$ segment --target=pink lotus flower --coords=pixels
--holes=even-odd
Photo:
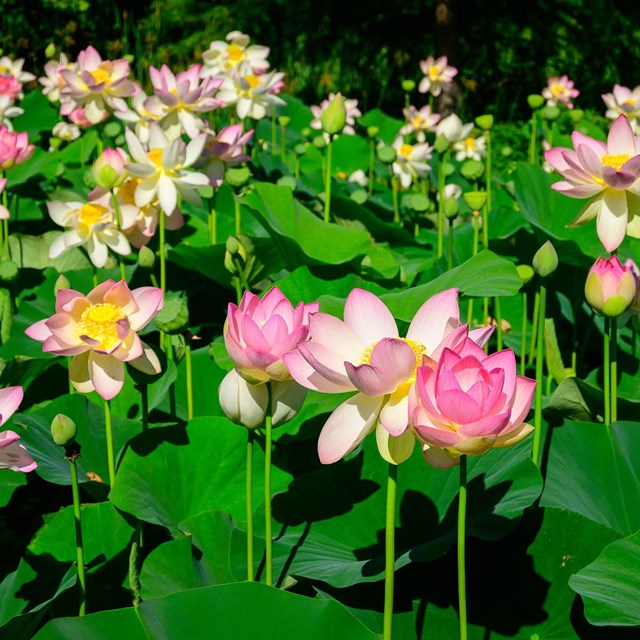
[[[24,445],[19,443],[20,436],[13,431],[7,430],[0,433],[0,469],[9,469],[26,473],[34,470],[38,465],[31,457]],[[23,398],[23,387],[16,386],[0,389],[0,425],[5,424],[17,409]]]
[[[445,55],[436,59],[432,56],[428,56],[428,58],[419,62],[420,68],[425,77],[420,82],[418,89],[419,93],[426,93],[428,92],[437,97],[441,92],[444,86],[452,83],[454,78],[458,72],[457,68],[448,65],[448,59]]]
[[[441,115],[436,113],[432,113],[431,107],[427,105],[418,110],[415,106],[412,105],[402,111],[405,117],[406,123],[399,131],[400,135],[405,135],[415,133],[418,141],[422,143],[426,140],[425,131],[433,131],[436,125],[441,119]]]
[[[573,109],[572,99],[580,95],[580,91],[574,88],[574,82],[565,75],[561,77],[557,77],[553,76],[548,78],[548,86],[542,91],[542,95],[547,101],[547,106],[556,106],[560,103],[565,104],[568,109]]]
[[[408,396],[415,379],[416,369],[426,358],[436,361],[445,346],[455,345],[467,336],[467,325],[460,326],[456,289],[449,289],[433,296],[423,304],[410,324],[406,338],[400,338],[394,318],[381,300],[367,291],[353,289],[346,301],[343,321],[324,313],[312,314],[309,323],[310,340],[298,345],[297,350],[285,356],[284,361],[295,380],[305,387],[327,393],[355,391],[359,392],[339,406],[328,419],[320,435],[318,449],[321,462],[326,464],[336,462],[358,446],[368,433],[375,428],[380,452],[390,462],[396,463],[409,456],[413,448],[413,435],[408,431],[409,421]],[[472,333],[475,339],[483,344],[492,332],[491,328]]]
[[[66,82],[60,72],[65,69],[69,69],[73,70],[76,68],[75,63],[70,63],[66,54],[61,53],[59,60],[50,60],[44,65],[45,76],[38,78],[38,82],[43,86],[43,94],[46,95],[51,102],[59,102],[61,98],[61,92],[66,84]]]
[[[239,306],[230,302],[224,333],[225,346],[241,375],[251,382],[265,382],[271,380],[291,380],[291,375],[282,357],[293,350],[301,342],[306,341],[309,333],[309,316],[318,310],[318,302],[307,304],[301,302],[295,308],[277,287],[273,287],[262,299],[250,292],[245,292]]]
[[[0,76],[0,96],[7,97],[12,101],[19,97],[22,91],[22,84],[13,76]]]
[[[211,136],[207,138],[203,151],[200,163],[213,187],[217,188],[221,185],[224,178],[226,167],[250,161],[250,157],[244,153],[243,148],[250,140],[254,133],[252,129],[243,135],[243,126],[238,124],[225,127],[216,135],[210,132]]]
[[[208,50],[202,54],[204,65],[201,71],[201,77],[232,75],[240,64],[245,63],[251,68],[256,75],[263,74],[269,66],[267,58],[270,51],[268,47],[260,45],[251,45],[249,36],[239,31],[232,31],[226,35],[226,41],[212,41]]]
[[[437,365],[432,364],[418,368],[416,382],[410,403],[412,423],[417,437],[424,445],[423,454],[427,462],[438,468],[447,468],[459,464],[459,455],[479,455],[494,447],[505,447],[515,445],[527,436],[534,428],[524,422],[530,409],[536,382],[523,376],[516,375],[516,364],[514,352],[509,349],[488,355],[470,339],[466,339],[457,349],[445,348]]]
[[[67,114],[68,119],[74,124],[81,128],[88,128],[104,121],[109,118],[109,112],[105,109],[93,116],[94,122],[88,119],[85,114],[85,109],[81,107],[75,108]]]
[[[618,317],[631,305],[636,297],[637,289],[636,275],[633,269],[636,263],[627,264],[623,265],[615,254],[607,259],[599,257],[591,268],[585,283],[585,295],[588,302],[595,311],[609,317]]]
[[[131,291],[124,280],[117,282],[108,280],[95,287],[86,297],[76,290],[60,289],[57,294],[55,315],[32,325],[24,332],[30,337],[43,343],[43,351],[59,355],[72,356],[69,372],[71,381],[78,392],[87,393],[94,390],[107,401],[118,395],[124,381],[124,361],[150,375],[160,373],[160,364],[154,352],[140,340],[136,332],[145,327],[160,310],[163,304],[163,291],[154,287],[142,287]]]
[[[575,198],[591,198],[569,226],[579,226],[596,217],[598,236],[607,251],[614,251],[622,242],[626,234],[636,238],[640,237],[640,157],[640,141],[636,139],[626,116],[620,115],[611,127],[606,144],[577,132],[571,134],[575,150],[556,147],[545,152],[545,160],[566,179],[551,185],[556,191]]]
[[[9,130],[5,125],[0,125],[0,170],[7,170],[12,168],[16,165],[24,162],[30,158],[34,150],[34,145],[29,145],[27,133],[16,133]]]
[[[632,90],[627,87],[615,84],[612,93],[604,94],[601,96],[607,107],[606,117],[614,121],[619,115],[623,114],[629,119],[635,134],[640,133],[640,127],[638,121],[640,114],[640,85],[636,87]]]

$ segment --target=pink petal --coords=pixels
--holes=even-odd
[[[409,405],[408,394],[403,390],[392,394],[387,402],[381,410],[379,419],[380,423],[387,432],[393,436],[399,436],[407,430],[409,422]]]
[[[339,393],[353,388],[350,383],[348,389],[341,385],[333,383],[317,372],[297,350],[283,355],[283,360],[291,375],[295,381],[306,388],[325,393]]]
[[[474,423],[470,423],[462,426],[458,429],[458,435],[468,438],[472,438],[497,437],[509,422],[509,413],[507,412],[488,417],[484,417]]]
[[[88,367],[89,375],[92,383],[97,393],[105,400],[110,400],[118,394],[122,387],[124,382],[124,366],[121,361],[113,357],[96,353],[92,351],[89,352]]]
[[[25,334],[31,338],[38,341],[43,342],[51,335],[51,331],[49,329],[46,324],[48,318],[37,322],[28,327],[25,331]]]
[[[310,316],[309,321],[309,334],[310,338],[314,343],[323,344],[342,356],[345,361],[354,362],[360,361],[362,354],[369,343],[363,343],[357,335],[342,321],[335,317],[325,313],[320,312]]]
[[[608,153],[612,155],[624,155],[635,156],[637,152],[635,148],[635,139],[629,119],[622,113],[614,122],[609,132],[608,136],[607,145]]]
[[[526,418],[530,410],[536,385],[536,381],[523,376],[517,376],[515,388],[515,396],[511,411],[509,425],[514,427],[520,425]]]
[[[332,351],[323,345],[312,343],[314,342],[306,342],[298,345],[297,350],[317,372],[321,376],[334,385],[340,386],[344,391],[353,390],[354,388],[347,374],[345,367],[345,363],[340,355]]]
[[[147,325],[151,320],[163,307],[163,293],[161,289],[154,287],[140,287],[131,292],[139,309],[132,313],[128,314],[130,324],[133,331],[137,331]]]
[[[13,386],[0,389],[0,424],[4,424],[13,414],[17,409],[23,398],[24,393],[22,386]]]
[[[441,292],[433,296],[422,305],[414,317],[408,330],[407,339],[417,341],[425,346],[429,355],[439,344],[448,333],[459,325],[458,289],[453,288]]]
[[[372,293],[356,288],[351,291],[345,303],[344,318],[346,324],[358,337],[366,345],[371,345],[386,337],[398,337],[398,331],[396,323],[392,315],[384,303]]]

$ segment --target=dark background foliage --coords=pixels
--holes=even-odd
[[[460,71],[456,100],[465,115],[472,116],[489,110],[500,119],[517,121],[528,118],[526,95],[541,91],[548,75],[568,73],[582,92],[577,105],[602,111],[601,93],[610,91],[616,82],[633,87],[640,82],[640,5],[616,0],[534,0],[526,4],[509,0],[349,0],[295,0],[238,0],[223,2],[203,0],[155,0],[151,2],[76,0],[0,0],[0,45],[5,53],[28,58],[27,68],[42,69],[45,48],[50,41],[72,55],[91,43],[105,56],[134,55],[133,69],[145,82],[147,65],[166,62],[176,70],[198,60],[212,39],[222,39],[230,30],[239,29],[251,35],[254,41],[272,47],[271,64],[287,73],[288,91],[309,102],[316,102],[333,89],[359,99],[366,110],[377,106],[393,113],[403,101],[400,83],[402,78],[420,79],[418,62],[429,54],[447,54]]]

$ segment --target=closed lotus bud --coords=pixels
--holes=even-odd
[[[480,211],[484,206],[486,202],[486,193],[479,191],[471,191],[463,194],[463,197],[466,203],[472,211]]]
[[[68,446],[75,440],[77,433],[77,428],[75,422],[67,416],[63,414],[57,414],[52,421],[51,426],[51,433],[54,443],[59,446]]]
[[[448,219],[452,220],[458,215],[459,211],[459,205],[456,199],[449,198],[445,200],[444,207],[444,214]]]
[[[124,167],[128,160],[127,154],[121,149],[114,149],[107,147],[97,158],[92,167],[92,173],[97,185],[105,189],[111,189],[123,183],[126,173]]]
[[[338,134],[342,131],[346,123],[346,109],[344,99],[342,95],[338,92],[321,115],[320,120],[324,131],[330,135]]]
[[[550,241],[546,241],[539,249],[534,256],[532,263],[533,268],[538,275],[542,277],[547,277],[555,271],[558,265],[558,257],[554,247]]]
[[[68,279],[63,275],[65,274],[60,274],[56,281],[54,285],[54,292],[56,296],[60,289],[70,289],[70,283]]]
[[[585,295],[588,302],[596,312],[609,317],[616,317],[621,315],[631,304],[635,298],[637,289],[636,280],[631,270],[620,262],[616,255],[607,259],[598,258],[590,270],[585,285]]]
[[[539,94],[532,94],[527,97],[527,101],[529,106],[532,110],[536,110],[540,108],[544,104],[545,100],[543,96]]]
[[[535,272],[533,268],[529,265],[525,264],[521,264],[516,267],[519,276],[523,281],[523,285],[525,285],[534,278]]]
[[[162,332],[168,334],[178,334],[182,333],[188,328],[189,322],[189,316],[188,307],[185,299],[177,295],[165,294],[164,304],[159,313],[155,316],[154,321],[157,328]]]
[[[139,250],[138,261],[139,265],[144,268],[150,269],[154,267],[155,261],[155,253],[147,246],[143,245]]]
[[[475,122],[480,129],[485,130],[489,130],[493,127],[494,119],[493,115],[489,114],[478,116],[475,120]]]
[[[415,89],[416,85],[415,81],[408,79],[402,81],[402,88],[405,92],[409,93],[413,91]]]
[[[53,58],[56,54],[56,47],[54,43],[50,42],[47,46],[45,50],[45,56],[48,60],[49,59]]]

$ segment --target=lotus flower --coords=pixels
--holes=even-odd
[[[542,95],[547,101],[547,106],[556,106],[560,103],[565,104],[568,109],[573,109],[572,99],[580,95],[580,91],[574,88],[574,82],[566,75],[559,77],[552,76],[548,78],[548,86],[542,91]]]
[[[607,251],[614,251],[623,241],[625,234],[640,238],[640,182],[640,143],[635,137],[627,116],[620,115],[611,127],[606,144],[577,132],[572,133],[574,149],[555,147],[545,152],[545,160],[566,179],[551,185],[556,191],[575,198],[591,198],[569,226],[579,226],[596,217],[598,236]]]
[[[355,99],[348,99],[344,98],[343,102],[345,114],[345,124],[340,133],[354,136],[356,132],[354,126],[357,118],[363,115],[357,107],[359,101]],[[310,123],[310,127],[317,130],[323,130],[323,125],[321,121],[323,115],[331,103],[337,98],[341,97],[340,93],[336,94],[330,93],[327,99],[323,100],[319,106],[313,105],[310,108],[314,117]]]
[[[628,261],[623,265],[615,254],[607,259],[599,257],[591,268],[585,283],[585,295],[588,302],[595,311],[609,317],[619,317],[633,302],[636,297],[637,289],[636,273],[637,267],[633,261]]]
[[[414,145],[405,143],[402,136],[398,136],[393,145],[396,151],[396,159],[392,166],[392,170],[395,175],[399,176],[401,184],[403,188],[408,188],[415,179],[426,177],[430,169],[428,161],[431,157],[432,147],[425,143],[421,143]]]
[[[250,157],[244,153],[243,148],[253,136],[253,129],[243,134],[242,124],[226,126],[216,135],[212,132],[206,142],[203,151],[200,163],[213,187],[217,188],[221,185],[224,178],[226,167],[249,161]]]
[[[636,86],[633,90],[615,83],[612,93],[604,94],[601,96],[607,107],[606,117],[614,121],[621,114],[625,115],[629,119],[635,134],[640,133],[640,127],[637,120],[640,116],[640,86]]]
[[[454,78],[458,72],[457,68],[448,65],[448,59],[445,55],[436,59],[432,56],[428,56],[427,59],[420,61],[420,68],[425,77],[421,81],[418,87],[419,93],[426,93],[428,92],[437,97],[441,93],[444,86],[452,83]]]
[[[20,437],[17,433],[7,430],[0,433],[0,469],[9,469],[26,473],[34,470],[38,465],[31,457],[24,445],[19,443]],[[23,398],[23,387],[16,386],[0,389],[0,425],[5,424],[17,409]]]
[[[432,112],[431,107],[427,105],[418,110],[415,106],[412,105],[402,111],[405,117],[406,123],[399,131],[400,135],[405,135],[415,133],[416,137],[419,142],[424,142],[426,138],[425,131],[433,131],[438,122],[441,120],[441,115]]]
[[[16,165],[24,162],[30,158],[34,150],[34,145],[29,145],[27,133],[17,133],[10,131],[5,125],[0,125],[0,170],[7,170],[12,168]]]
[[[72,357],[69,371],[71,383],[78,392],[87,393],[95,390],[104,400],[110,400],[118,394],[124,383],[124,362],[128,362],[139,370],[152,375],[160,372],[160,364],[154,352],[142,342],[136,332],[145,327],[161,309],[163,304],[163,291],[154,287],[141,287],[131,291],[124,280],[117,282],[107,280],[96,287],[86,296],[77,291],[69,289],[60,289],[57,293],[55,314],[30,326],[25,332],[30,337],[43,343],[43,352]]]
[[[459,455],[479,455],[494,447],[506,447],[519,443],[534,428],[524,422],[530,409],[536,382],[523,376],[516,375],[516,362],[514,352],[509,349],[488,355],[469,338],[458,347],[444,349],[437,365],[430,364],[418,368],[415,386],[410,399],[410,409],[413,428],[419,440],[424,443],[423,455],[428,462],[439,469],[459,465]]]
[[[226,41],[212,41],[208,50],[203,53],[204,64],[200,72],[203,78],[211,76],[228,76],[234,73],[239,65],[246,64],[257,76],[263,73],[270,67],[267,58],[270,51],[268,47],[260,45],[251,45],[249,36],[239,31],[232,31],[226,35]]]

